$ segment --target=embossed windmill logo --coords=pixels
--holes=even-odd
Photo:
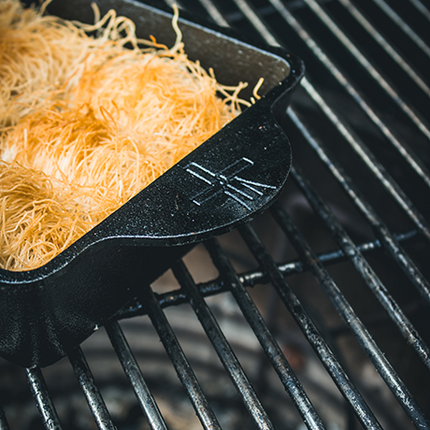
[[[243,158],[226,167],[226,168],[218,172],[214,172],[197,163],[193,162],[186,166],[185,170],[194,177],[198,179],[207,185],[203,190],[191,196],[191,200],[198,205],[202,205],[209,200],[222,193],[231,198],[251,211],[251,208],[248,203],[264,195],[264,190],[269,189],[276,189],[275,186],[265,184],[248,180],[238,176],[239,173],[254,165],[254,162],[247,158]]]

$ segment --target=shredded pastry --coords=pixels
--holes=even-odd
[[[240,83],[235,87],[226,87],[217,82],[212,70],[204,71],[199,63],[190,61],[185,53],[177,21],[178,13],[176,8],[172,24],[178,36],[174,46],[169,48],[157,42],[153,35],[147,40],[137,39],[133,22],[110,11],[102,18],[94,5],[95,25],[63,20],[44,13],[48,1],[39,8],[24,9],[18,0],[0,0],[0,268],[18,271],[33,269],[46,263],[119,207],[234,118],[248,103],[237,96],[246,84]]]

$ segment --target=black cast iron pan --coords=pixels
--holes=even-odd
[[[180,25],[187,54],[193,60],[199,59],[204,68],[212,67],[219,81],[226,85],[247,81],[251,90],[261,76],[266,80],[260,92],[264,96],[229,124],[114,213],[43,267],[24,272],[0,271],[0,355],[17,364],[28,367],[50,365],[78,345],[136,295],[138,291],[166,271],[173,262],[185,254],[195,243],[230,230],[250,220],[265,209],[282,190],[291,166],[291,151],[289,142],[279,123],[285,115],[291,93],[304,73],[304,66],[300,59],[279,49],[248,42],[230,31],[193,22],[181,13]],[[176,39],[171,25],[172,13],[128,0],[119,1],[105,0],[97,2],[103,14],[113,7],[118,13],[134,19],[139,37],[156,36],[157,40],[171,47]],[[93,22],[92,0],[65,1],[54,0],[49,12],[65,18]]]

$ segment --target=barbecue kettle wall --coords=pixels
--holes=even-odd
[[[260,75],[266,79],[262,91],[264,96],[228,125],[100,224],[44,266],[28,272],[0,271],[0,355],[15,363],[26,367],[45,366],[54,362],[78,345],[136,295],[138,291],[162,274],[175,261],[187,252],[195,243],[230,230],[251,219],[270,205],[283,188],[291,165],[291,151],[288,139],[279,125],[294,88],[304,73],[303,63],[296,57],[281,50],[252,45],[217,29],[204,27],[183,19],[180,24],[189,57],[201,58],[203,67],[213,67],[218,78],[228,84],[242,80],[256,83]],[[121,14],[132,17],[141,31],[157,35],[171,28],[171,14],[129,1],[103,3],[102,13],[112,6]],[[55,0],[50,11],[59,16],[90,21],[90,2],[82,1],[66,4]],[[232,181],[246,186],[247,193],[231,192]]]

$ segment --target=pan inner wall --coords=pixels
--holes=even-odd
[[[200,62],[205,69],[213,68],[218,81],[226,85],[236,85],[241,81],[250,84],[241,92],[241,96],[246,99],[252,96],[252,90],[261,77],[265,80],[259,94],[264,94],[288,76],[290,69],[288,62],[248,44],[242,42],[235,38],[230,38],[220,33],[184,20],[180,19],[179,23],[186,52],[191,60]],[[111,9],[115,9],[118,15],[122,15],[130,18],[136,23],[138,38],[148,38],[150,34],[155,36],[159,42],[172,47],[176,39],[176,35],[172,27],[172,15],[134,2],[123,2],[118,6],[117,2],[111,0],[98,3],[102,15]],[[68,19],[74,19],[92,23],[94,19],[92,10],[88,1],[79,0],[71,4],[54,0],[49,9],[50,13]]]

